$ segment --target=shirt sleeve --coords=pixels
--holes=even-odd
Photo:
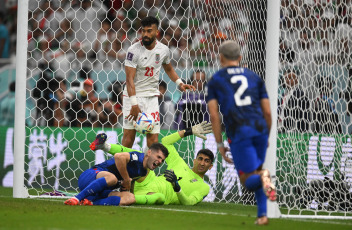
[[[127,52],[125,60],[125,66],[128,66],[133,68],[137,68],[138,54],[137,50],[136,50],[131,47],[127,50]]]
[[[167,48],[166,56],[165,57],[163,61],[163,64],[169,64],[170,62],[171,52],[169,48]]]
[[[182,187],[180,191],[181,192],[176,193],[178,197],[180,204],[185,205],[194,205],[200,202],[208,195],[209,191],[209,186],[202,186],[197,190],[193,192],[188,196],[183,192]]]
[[[170,167],[170,163],[171,163],[179,159],[182,159],[179,155],[176,149],[173,144],[182,138],[180,136],[178,133],[179,132],[176,132],[174,133],[163,138],[162,137],[161,143],[168,149],[169,153],[169,154],[165,161]]]

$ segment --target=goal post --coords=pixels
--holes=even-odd
[[[27,58],[27,51],[28,45],[27,38],[28,24],[26,23],[28,20],[28,0],[18,0],[18,15],[17,36],[17,41],[16,68],[16,100],[15,112],[14,151],[14,164],[13,177],[14,181],[13,190],[13,197],[18,198],[23,198],[28,197],[28,193],[24,183],[25,167],[25,126],[26,94]]]
[[[274,185],[276,181],[276,165],[277,159],[276,154],[277,150],[276,146],[277,138],[277,103],[278,81],[279,73],[278,75],[279,64],[279,38],[280,34],[279,30],[280,26],[280,1],[267,1],[267,12],[266,51],[266,74],[265,78],[266,86],[270,102],[272,119],[272,123],[271,130],[269,138],[269,148],[268,146],[265,162],[263,167],[269,170],[271,174]],[[277,202],[272,202],[268,200],[267,202],[268,212],[268,217],[279,218],[281,215]]]

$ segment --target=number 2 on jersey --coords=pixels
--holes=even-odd
[[[146,69],[145,76],[149,77],[153,77],[154,73],[153,74],[154,67],[146,67]]]
[[[235,102],[237,106],[244,106],[252,104],[252,101],[250,96],[245,96],[242,100],[241,98],[243,94],[248,87],[248,82],[246,77],[242,75],[237,75],[232,77],[231,78],[231,82],[232,84],[236,84],[239,80],[241,83],[241,84],[234,95]]]

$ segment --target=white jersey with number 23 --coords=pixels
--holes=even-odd
[[[142,42],[137,42],[128,49],[125,61],[125,66],[136,68],[136,75],[134,79],[135,88],[137,97],[145,97],[156,96],[160,94],[158,87],[159,81],[159,77],[160,71],[162,64],[170,64],[170,51],[168,47],[157,40],[155,47],[151,50],[146,49]],[[128,96],[126,85],[123,94],[126,96]]]

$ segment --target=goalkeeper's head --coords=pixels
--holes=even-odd
[[[214,155],[213,152],[208,149],[200,149],[197,154],[196,159],[194,159],[194,164],[192,170],[194,172],[203,178],[205,173],[212,168],[214,159]]]

